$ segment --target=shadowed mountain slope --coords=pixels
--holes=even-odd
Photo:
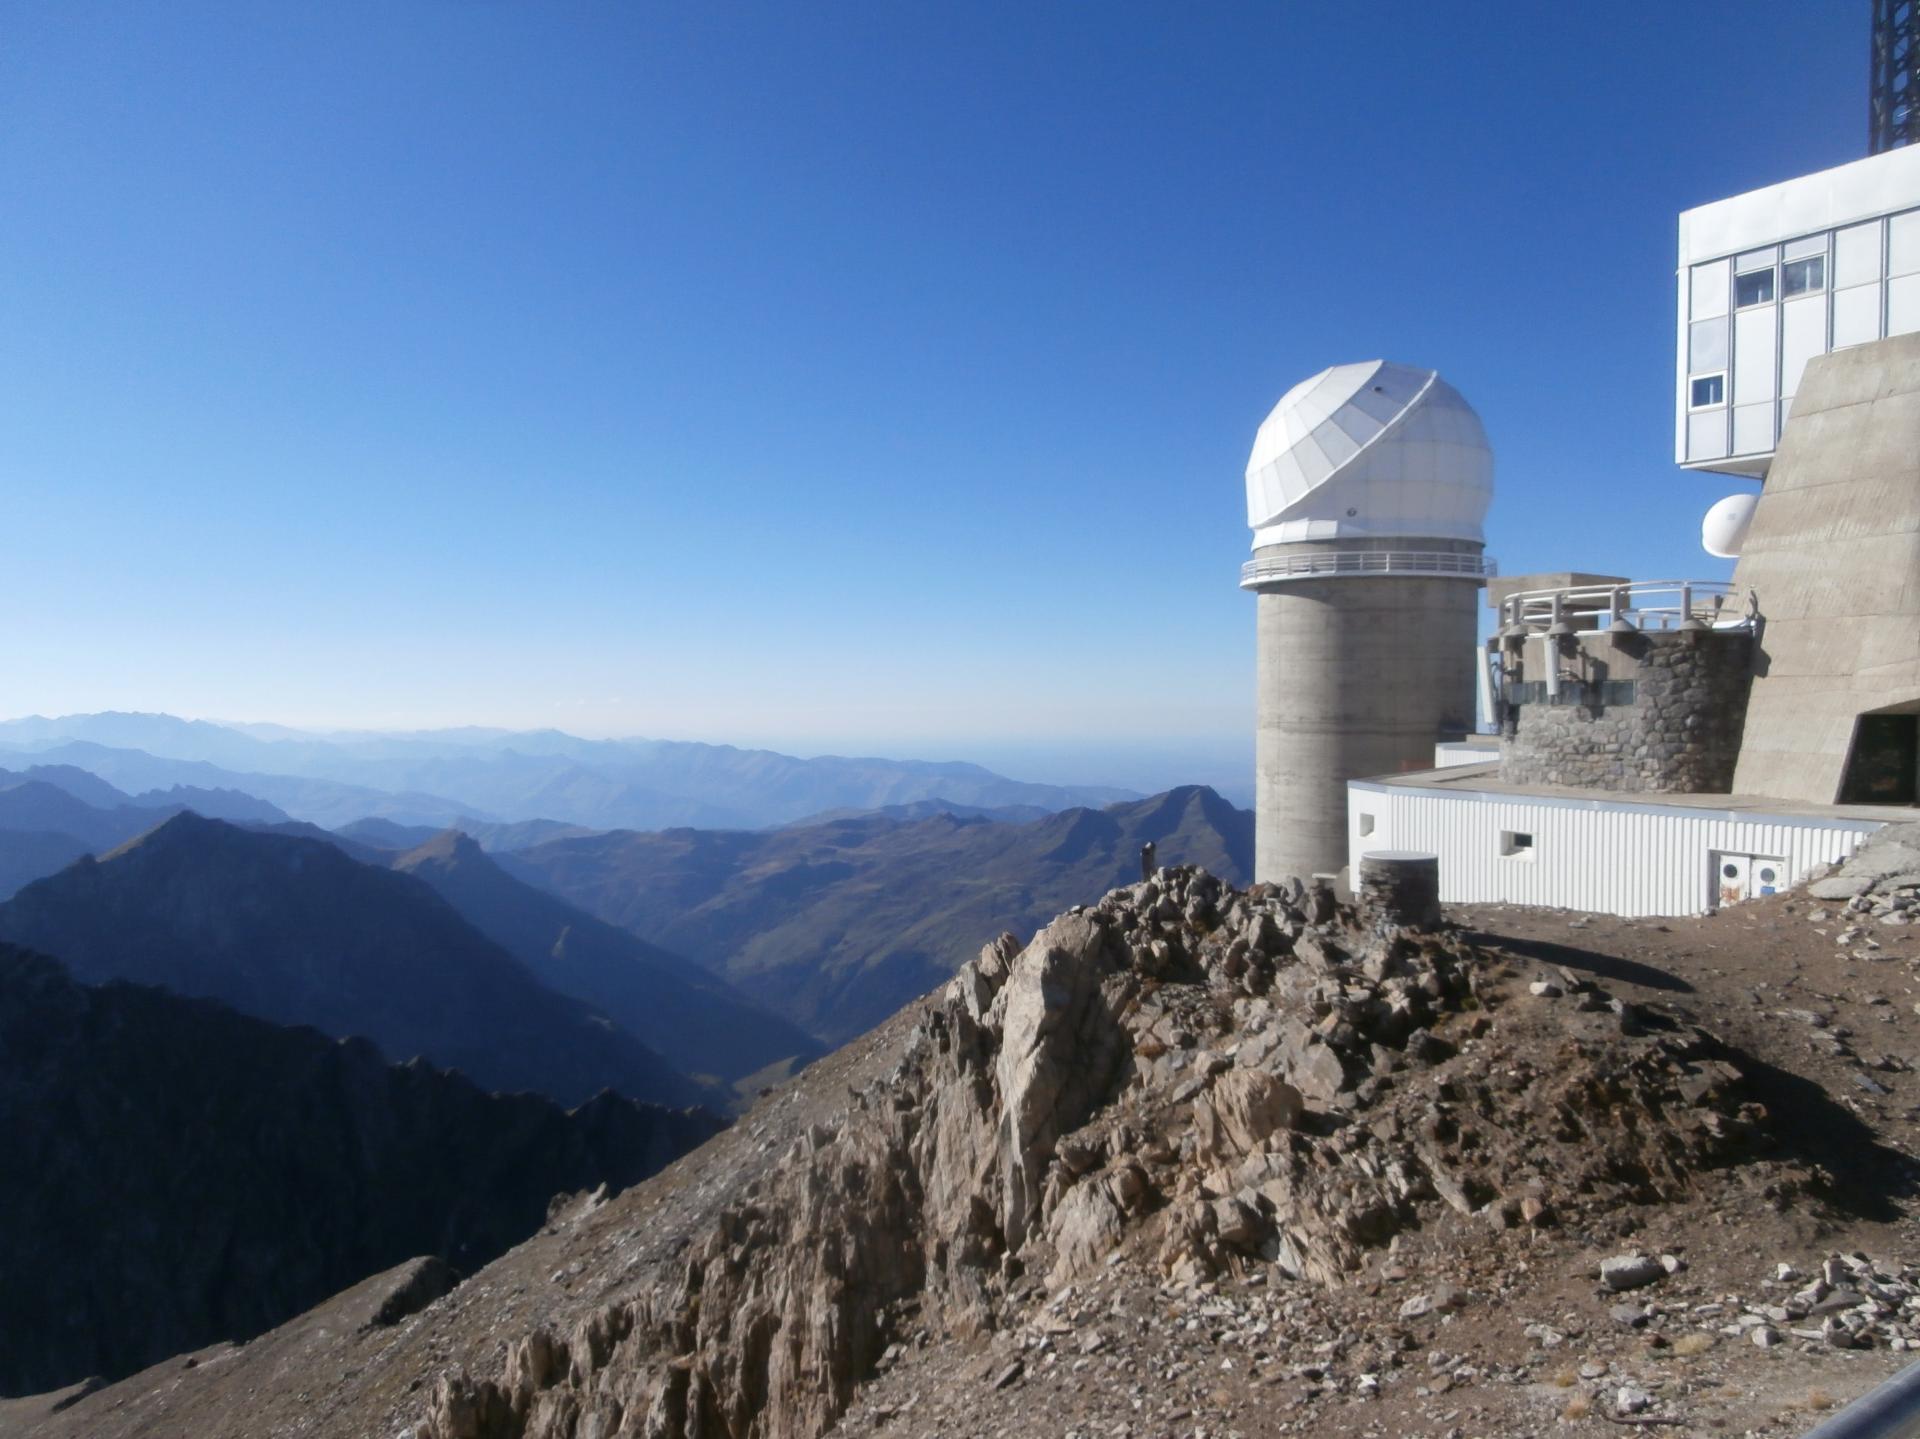
[[[607,1094],[570,1113],[534,1095],[495,1096],[424,1064],[388,1065],[372,1045],[254,1021],[217,1004],[118,982],[95,989],[77,983],[53,960],[0,944],[0,1124],[9,1158],[0,1168],[0,1273],[7,1275],[7,1302],[0,1306],[0,1393],[19,1394],[70,1383],[92,1373],[115,1378],[168,1355],[226,1338],[248,1338],[368,1275],[423,1254],[470,1272],[537,1230],[556,1192],[636,1183],[720,1129],[714,1116],[632,1103]]]
[[[249,831],[184,813],[99,860],[86,860],[27,887],[0,908],[0,937],[59,957],[85,983],[121,978],[215,999],[275,1023],[311,1025],[330,1035],[368,1037],[392,1058],[422,1055],[494,1090],[531,1090],[571,1104],[609,1087],[633,1098],[680,1104],[702,1099],[702,1092],[605,1016],[540,984],[517,960],[475,930],[425,884],[412,877],[356,862],[329,842]]]
[[[1205,787],[1188,787],[1099,810],[1067,810],[1021,826],[941,814],[910,824],[873,814],[774,832],[623,832],[550,842],[496,858],[502,866],[597,915],[718,971],[742,991],[831,1044],[859,1034],[947,976],[977,950],[981,934],[1028,932],[1054,913],[1138,877],[1140,846],[1153,840],[1161,863],[1197,864],[1236,883],[1251,878],[1253,818]]]
[[[477,929],[516,957],[548,987],[595,1005],[684,1072],[735,1080],[789,1060],[807,1061],[819,1053],[819,1045],[799,1029],[756,1007],[716,976],[505,872],[469,836],[450,830],[394,861],[395,869],[425,881]]]

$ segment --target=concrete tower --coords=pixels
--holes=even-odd
[[[1299,384],[1283,396],[1257,433],[1245,475],[1253,554],[1240,579],[1257,597],[1256,880],[1275,881],[1339,871],[1347,862],[1346,782],[1353,778],[1432,767],[1435,739],[1474,728],[1478,589],[1493,567],[1483,556],[1482,522],[1492,495],[1492,457],[1481,422],[1462,397],[1434,372],[1376,361],[1333,367]]]

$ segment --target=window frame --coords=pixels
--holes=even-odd
[[[1779,264],[1735,274],[1733,280],[1732,309],[1736,313],[1778,303],[1779,293]],[[1762,298],[1743,302],[1741,298],[1741,285],[1745,280],[1764,278],[1767,286],[1767,294]]]
[[[1500,857],[1525,862],[1534,862],[1537,850],[1535,833],[1531,831],[1502,830],[1500,834]]]
[[[1727,402],[1729,370],[1722,370],[1688,377],[1688,413],[1694,413],[1726,407]],[[1695,388],[1702,382],[1718,382],[1718,398],[1702,401],[1695,400]]]
[[[1783,261],[1780,266],[1778,290],[1782,302],[1829,293],[1828,274],[1828,255],[1824,252]],[[1790,290],[1787,277],[1790,270],[1807,266],[1818,266],[1819,280],[1818,284],[1797,290]]]

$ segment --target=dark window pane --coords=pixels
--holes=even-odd
[[[1820,291],[1825,288],[1825,256],[1815,256],[1787,262],[1782,268],[1782,287],[1785,297]]]
[[[1775,295],[1775,281],[1774,270],[1768,269],[1735,276],[1736,306],[1742,307],[1771,302]]]

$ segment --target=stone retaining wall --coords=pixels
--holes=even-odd
[[[1563,680],[1560,700],[1551,703],[1538,693],[1548,659],[1547,640],[1528,639],[1519,673],[1520,686],[1508,685],[1510,701],[1502,746],[1501,778],[1515,783],[1563,785],[1617,792],[1724,793],[1731,789],[1751,680],[1752,638],[1744,632],[1671,632],[1616,636],[1605,633],[1574,635],[1558,660],[1563,671],[1580,677]]]

